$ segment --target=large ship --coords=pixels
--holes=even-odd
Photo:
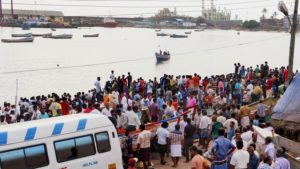
[[[109,17],[105,17],[103,20],[102,24],[101,22],[99,26],[104,27],[114,28],[117,27],[118,24],[113,18]]]

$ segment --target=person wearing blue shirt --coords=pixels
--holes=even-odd
[[[44,119],[49,118],[49,116],[45,111],[43,107],[40,111],[41,112],[38,116],[38,119]]]
[[[232,154],[232,153],[235,149],[235,147],[231,142],[230,140],[224,137],[225,133],[225,129],[224,128],[220,128],[218,131],[219,133],[219,137],[214,141],[212,149],[213,156],[212,165],[211,169],[228,169],[228,156]]]
[[[157,99],[157,103],[160,110],[163,110],[164,101],[162,97],[160,95]]]
[[[257,169],[259,165],[260,161],[258,157],[255,153],[256,145],[254,144],[250,144],[247,149],[247,152],[248,150],[250,156],[249,157],[248,169]]]

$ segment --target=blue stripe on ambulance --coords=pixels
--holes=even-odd
[[[6,145],[7,143],[7,139],[8,133],[6,132],[0,132],[0,145]]]
[[[52,132],[52,136],[61,134],[64,124],[65,123],[56,123]]]
[[[80,131],[85,129],[87,121],[87,119],[81,119],[81,121],[80,119],[77,127],[77,131]]]
[[[35,136],[37,128],[38,127],[31,127],[33,128],[28,128],[27,131],[27,133],[26,133],[24,141],[26,141],[33,140]]]

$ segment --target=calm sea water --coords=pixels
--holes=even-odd
[[[165,73],[178,75],[185,74],[191,74],[196,72],[203,76],[207,75],[227,73],[232,72],[234,62],[240,62],[247,66],[259,64],[268,61],[271,66],[280,66],[288,64],[288,60],[289,42],[290,38],[288,33],[268,32],[242,32],[238,36],[236,31],[208,30],[201,32],[194,32],[186,39],[172,39],[168,37],[157,37],[156,32],[152,29],[122,28],[108,29],[110,28],[84,28],[80,29],[59,29],[53,34],[69,33],[74,34],[73,39],[69,40],[55,40],[51,39],[35,38],[34,43],[24,44],[10,44],[0,43],[0,103],[6,100],[13,101],[16,93],[16,78],[19,82],[19,90],[18,95],[28,97],[34,95],[41,94],[69,92],[74,93],[78,91],[86,91],[93,88],[93,84],[97,76],[102,76],[102,86],[108,78],[111,70],[115,70],[117,75],[125,74],[129,71],[133,74],[134,78],[141,77],[148,78],[159,77]],[[24,33],[28,32],[37,33],[47,33],[52,32],[48,29],[32,29],[29,31],[23,31],[18,28],[0,28],[0,38],[10,38],[11,33]],[[160,49],[165,50],[169,50],[172,55],[171,60],[162,64],[157,64],[153,53]],[[300,38],[297,37],[296,46],[295,65],[295,69],[300,69],[300,48],[299,46]],[[82,38],[82,34],[92,34],[94,33],[100,33],[100,38]],[[162,30],[161,32],[183,34],[186,30]]]

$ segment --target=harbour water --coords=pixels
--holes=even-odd
[[[73,94],[78,91],[86,91],[93,88],[93,83],[98,75],[102,77],[102,86],[108,78],[111,70],[115,70],[117,75],[127,74],[127,72],[132,72],[134,79],[140,77],[148,78],[159,77],[165,73],[178,75],[198,73],[202,76],[216,74],[220,74],[232,72],[234,68],[232,63],[239,62],[248,66],[268,61],[271,67],[286,65],[288,64],[289,43],[290,37],[288,33],[270,32],[246,32],[242,31],[237,36],[237,31],[231,30],[206,30],[202,32],[193,32],[188,38],[180,39],[175,39],[167,37],[157,37],[156,32],[152,29],[126,28],[117,28],[113,29],[105,28],[82,28],[80,29],[58,29],[52,34],[57,34],[68,33],[73,34],[73,39],[67,40],[57,40],[51,39],[35,38],[34,43],[8,44],[0,43],[0,102],[6,101],[13,101],[16,93],[16,79],[18,79],[18,96],[24,96],[29,97],[33,95],[41,94],[69,92]],[[19,28],[0,28],[0,38],[10,38],[12,33],[24,33],[28,32],[37,33],[50,33],[51,29],[32,29],[28,31],[23,31]],[[169,50],[171,54],[171,60],[158,65],[153,54],[160,49],[163,50]],[[300,49],[299,45],[300,39],[297,35],[296,43],[294,69],[300,69]],[[161,30],[165,33],[171,33],[184,34],[185,30]],[[83,38],[82,34],[92,34],[99,33],[99,38]]]

